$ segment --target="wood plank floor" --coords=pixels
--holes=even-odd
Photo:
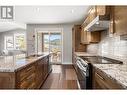
[[[52,71],[42,86],[41,89],[78,89],[77,78],[76,73],[72,65],[52,65],[52,69],[54,69]]]

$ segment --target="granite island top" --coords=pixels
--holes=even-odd
[[[48,53],[43,53],[42,56],[33,56],[27,57],[25,56],[27,55],[23,54],[12,56],[0,56],[0,72],[15,72],[17,70],[30,64],[37,61],[38,60],[50,54]]]
[[[106,75],[117,83],[123,86],[123,88],[127,89],[127,64],[125,61],[124,64],[92,64],[94,67],[100,70],[106,74]],[[85,52],[76,52],[74,53],[78,56],[99,56],[96,54],[92,54]]]

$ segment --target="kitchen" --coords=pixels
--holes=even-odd
[[[126,29],[127,21],[126,16],[127,6],[111,6],[103,5],[104,6],[97,5],[94,6],[77,6],[71,7],[67,6],[59,7],[48,6],[50,7],[34,6],[15,6],[15,19],[19,22],[25,22],[25,24],[17,23],[9,23],[5,21],[3,26],[10,26],[9,30],[4,31],[4,27],[0,28],[1,32],[0,33],[0,40],[1,44],[0,48],[1,52],[0,61],[0,89],[79,89],[83,90],[90,89],[127,89],[127,34]],[[43,51],[38,52],[39,48],[38,47],[44,42],[40,42],[37,32],[42,31],[46,32],[51,31],[61,31],[61,46],[60,51],[61,63],[56,65],[52,64],[51,62],[52,54],[55,53],[50,51],[48,52],[44,52]],[[63,23],[59,22],[60,18],[58,19],[52,15],[58,16],[59,14],[56,15],[57,12],[61,14],[63,18],[70,22],[70,23],[62,21]],[[46,10],[50,12],[50,16],[46,15],[46,11],[44,15],[40,14]],[[51,20],[50,24],[46,23],[45,17]],[[57,24],[53,19],[58,20]],[[63,16],[66,12],[67,14],[65,17]],[[43,16],[45,18],[38,19]],[[41,19],[44,20],[43,25]],[[1,25],[3,25],[3,22],[0,22]],[[57,88],[56,84],[60,85]],[[27,44],[21,44],[21,42],[25,43]],[[70,20],[71,19],[74,15],[74,18]],[[16,28],[11,29],[15,26]],[[53,10],[54,14],[51,12]],[[71,18],[66,18],[66,16]],[[56,87],[51,87],[52,86],[56,86]],[[82,18],[81,20],[80,15]],[[60,9],[60,11],[57,10]]]

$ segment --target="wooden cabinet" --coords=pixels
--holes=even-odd
[[[93,21],[96,17],[97,16],[96,11],[96,7],[94,6],[90,9],[89,13],[88,18],[89,16],[89,23]]]
[[[0,89],[14,89],[15,87],[15,73],[10,73],[0,72]]]
[[[14,72],[4,72],[2,73],[1,71],[0,76],[0,89],[36,89],[40,88],[46,78],[51,70],[51,67],[49,63],[49,56],[46,56],[41,58],[35,62],[29,64],[24,67],[19,68],[19,69]]]
[[[95,6],[96,14],[98,17],[99,15],[102,16],[102,15],[105,16],[103,15],[107,16],[105,15],[109,16],[110,14],[110,10],[111,6],[99,5],[97,6]]]
[[[87,32],[87,38],[89,43],[96,43],[100,41],[101,33],[100,31],[96,31],[92,32]]]
[[[126,13],[127,9],[127,6],[116,6],[112,7],[114,8],[114,32],[118,35],[123,35],[127,34],[127,17],[126,19],[127,11]]]
[[[101,31],[99,31],[89,32],[84,30],[84,28],[83,26],[81,33],[81,40],[82,44],[87,44],[94,43],[98,43],[100,41],[101,37]]]
[[[49,56],[46,56],[42,58],[33,63],[34,64],[29,65],[23,69],[22,69],[17,72],[16,73],[16,88],[21,89],[35,89],[40,88],[42,84],[46,78],[50,71],[48,71],[52,69],[48,69],[49,67]]]
[[[20,70],[16,72],[16,88],[27,89],[31,89],[36,87],[36,70],[35,72],[36,68],[35,64],[34,64],[27,66],[27,67]]]
[[[81,25],[75,25],[72,30],[72,42],[73,52],[81,52],[86,51],[86,46],[82,44],[81,43]]]
[[[114,81],[114,80],[109,77],[104,73],[100,70],[95,68],[93,70],[93,89],[123,89],[123,87],[119,84]]]
[[[87,31],[84,31],[84,28],[82,28],[81,35],[81,43],[84,44],[89,44],[89,40],[88,42],[87,38],[88,40]]]
[[[110,19],[110,14],[111,6],[106,6],[102,5],[104,6],[92,6],[91,9],[90,9],[88,14],[83,24],[84,26],[85,27],[94,20],[97,16],[101,16],[101,19]]]

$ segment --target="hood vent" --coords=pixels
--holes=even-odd
[[[85,27],[85,30],[92,32],[93,31],[98,31],[105,30],[109,28],[110,19],[107,15],[107,17],[103,16],[97,16],[96,18]]]

